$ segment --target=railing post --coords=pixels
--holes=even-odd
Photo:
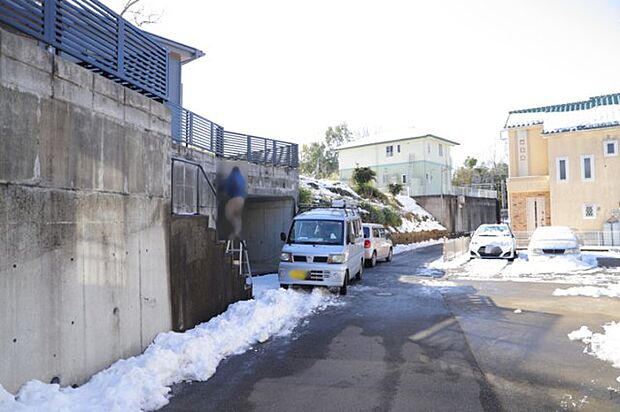
[[[44,38],[45,42],[51,45],[56,45],[55,32],[55,22],[57,14],[57,0],[45,0],[43,5],[44,21],[44,25],[43,29],[44,33]]]
[[[117,72],[124,75],[124,54],[125,32],[125,20],[119,17],[117,20]]]
[[[268,162],[268,154],[267,149],[268,151],[267,145],[267,141],[266,139],[262,139],[264,140],[264,164],[267,164]]]
[[[246,158],[247,161],[252,161],[251,150],[251,136],[247,135],[246,148],[247,153]]]
[[[211,121],[210,123],[210,150],[211,152],[215,152],[214,147],[214,136],[215,126]]]
[[[272,154],[272,162],[275,167],[277,165],[277,161],[276,154],[277,145],[275,140],[273,140],[272,147],[273,147]]]
[[[188,127],[188,144],[192,145],[193,143],[193,112],[188,112],[189,116]]]

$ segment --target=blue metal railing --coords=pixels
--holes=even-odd
[[[245,160],[250,162],[277,166],[298,167],[298,148],[297,144],[235,132],[227,131],[223,127],[176,104],[168,103],[172,117],[172,139],[175,143],[208,151],[220,157],[236,160]]]
[[[150,97],[166,102],[168,96],[167,82],[168,58],[166,49],[160,45],[139,29],[133,26],[97,0],[0,0],[0,21],[39,40],[76,59],[84,66],[111,79]]]

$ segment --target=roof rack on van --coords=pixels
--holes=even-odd
[[[340,199],[334,199],[331,203],[323,201],[317,203],[309,204],[300,204],[298,213],[301,213],[316,209],[325,209],[340,210],[344,211],[346,215],[359,215],[359,206],[358,202],[350,200]]]

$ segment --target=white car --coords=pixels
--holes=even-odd
[[[581,260],[580,241],[575,232],[567,226],[544,226],[536,229],[532,235],[528,247],[528,259],[546,256],[547,257],[568,256]]]
[[[361,280],[364,261],[362,226],[360,215],[350,209],[340,208],[317,208],[297,215],[294,219],[288,234],[281,233],[281,240],[285,242],[280,257],[278,276],[281,287],[287,288],[291,285],[300,285],[334,287],[339,287],[341,295],[345,295],[350,281],[354,278]]]
[[[479,226],[472,236],[469,247],[470,258],[498,258],[507,259],[511,261],[517,257],[516,246],[516,240],[508,225],[504,224],[484,224]]]
[[[364,255],[366,266],[374,267],[378,259],[383,259],[387,262],[391,261],[393,254],[393,246],[392,242],[389,238],[389,232],[381,225],[379,224],[363,223],[364,245]]]

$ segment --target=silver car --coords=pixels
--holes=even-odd
[[[389,238],[389,232],[381,225],[379,224],[363,223],[364,243],[364,256],[366,265],[372,267],[376,265],[378,259],[384,259],[388,262],[391,261],[393,254],[393,246],[392,242]]]
[[[574,231],[568,227],[562,226],[544,226],[536,229],[532,235],[528,247],[528,259],[546,256],[547,257],[567,256],[581,260],[580,240]]]

